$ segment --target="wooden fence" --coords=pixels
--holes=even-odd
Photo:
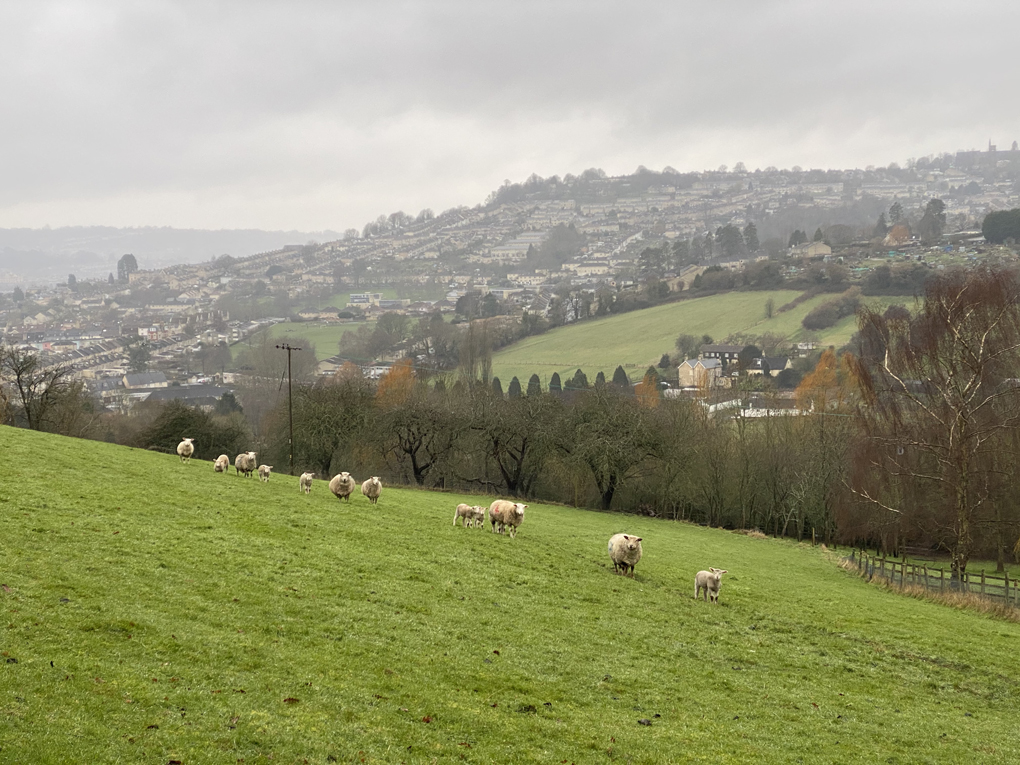
[[[968,571],[959,578],[954,578],[951,572],[939,567],[910,563],[905,561],[872,556],[862,551],[853,551],[847,559],[856,566],[861,575],[870,579],[879,577],[898,587],[916,586],[939,592],[963,592],[977,595],[1020,608],[1020,582],[1016,579],[1010,579],[1007,572],[1002,575],[987,575],[983,569],[976,574]]]

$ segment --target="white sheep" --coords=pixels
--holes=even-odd
[[[496,500],[490,504],[488,511],[493,533],[503,533],[508,529],[510,538],[515,538],[517,528],[523,520],[526,505],[522,503],[515,503],[505,500]]]
[[[707,571],[703,570],[696,573],[695,586],[695,599],[698,599],[702,589],[705,591],[705,598],[706,602],[712,601],[718,604],[718,599],[721,580],[721,575],[728,572],[725,570],[715,568],[711,568]]]
[[[642,556],[642,537],[619,533],[612,536],[608,543],[608,553],[614,565],[614,570],[620,573],[627,574],[629,569],[629,575],[633,578],[635,565],[639,562]]]
[[[350,496],[353,492],[355,487],[355,481],[351,475],[346,471],[340,473],[332,478],[329,484],[329,490],[340,500],[345,500],[350,501]]]
[[[299,478],[299,490],[309,495],[315,474],[314,472],[303,472]]]
[[[237,475],[244,474],[245,477],[251,477],[252,473],[256,468],[256,452],[251,451],[238,454],[235,458],[235,469]]]
[[[465,528],[470,527],[484,528],[485,510],[482,506],[472,506],[462,503],[456,507],[453,525],[456,526],[459,519],[462,519],[462,523]]]
[[[368,498],[372,504],[376,504],[381,493],[382,485],[381,480],[376,476],[374,476],[362,483],[361,488],[362,494]]]
[[[259,477],[262,482],[268,482],[270,475],[273,466],[263,464],[259,466],[257,471]]]
[[[179,456],[182,463],[188,463],[194,451],[193,438],[184,438],[178,445],[176,451]]]
[[[475,505],[471,507],[472,515],[471,523],[475,528],[484,529],[485,515],[486,511],[483,507]]]
[[[214,472],[221,473],[227,473],[229,468],[229,458],[227,454],[222,454],[214,461]]]

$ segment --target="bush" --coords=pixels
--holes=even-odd
[[[170,401],[159,406],[159,410],[151,424],[140,433],[138,443],[140,447],[174,454],[177,446],[184,437],[194,438],[195,451],[193,456],[197,459],[212,460],[222,453],[233,455],[250,448],[250,433],[242,416],[213,416],[202,410],[191,407],[180,401]]]
[[[826,329],[835,325],[839,320],[856,312],[860,304],[861,290],[855,287],[848,290],[835,299],[821,304],[810,311],[802,320],[802,325],[805,329],[812,330]]]

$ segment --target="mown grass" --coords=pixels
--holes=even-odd
[[[1020,759],[1017,653],[1020,625],[901,596],[869,584],[842,569],[819,548],[657,520],[532,504],[516,540],[450,525],[459,495],[387,488],[375,508],[360,496],[341,506],[318,480],[310,497],[297,492],[297,478],[275,475],[268,484],[213,473],[210,462],[182,465],[172,456],[0,427],[0,604],[3,608],[0,674],[0,763],[133,762],[230,763],[423,762],[764,762],[1006,762]],[[624,530],[644,536],[644,555],[634,580],[614,575],[604,547],[610,534]],[[692,600],[694,573],[708,566],[726,567],[719,607]]]
[[[674,340],[681,334],[710,335],[718,342],[735,333],[761,335],[767,332],[796,342],[812,337],[823,346],[845,344],[857,329],[854,317],[847,317],[832,328],[813,334],[804,330],[800,322],[813,307],[834,297],[828,294],[816,296],[785,312],[775,313],[771,319],[765,318],[765,303],[771,297],[776,309],[794,300],[801,292],[788,290],[770,292],[734,292],[683,301],[557,328],[541,335],[529,337],[494,353],[492,371],[505,385],[516,374],[524,385],[531,374],[537,373],[545,385],[554,372],[569,377],[580,367],[592,382],[600,370],[610,379],[617,366],[622,364],[633,382],[639,380],[649,365],[657,364],[663,353],[675,354]],[[883,309],[892,303],[912,303],[912,299],[897,297],[866,298],[868,304]]]
[[[289,322],[276,324],[266,330],[273,341],[291,341],[297,338],[302,338],[314,344],[316,351],[316,358],[320,361],[338,354],[340,340],[345,333],[357,331],[361,326],[367,326],[371,331],[375,325],[375,321],[340,323],[313,322]],[[240,349],[244,346],[240,344],[236,348]]]

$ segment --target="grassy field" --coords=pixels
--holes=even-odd
[[[796,341],[813,338],[824,346],[845,344],[856,330],[855,318],[847,317],[830,329],[811,334],[802,328],[801,320],[813,307],[835,296],[819,295],[786,312],[776,314],[770,319],[765,319],[765,303],[771,297],[776,309],[797,297],[800,292],[787,290],[771,292],[734,292],[679,302],[559,328],[538,336],[531,337],[497,352],[493,358],[493,373],[506,383],[516,374],[524,385],[531,374],[537,373],[545,384],[554,372],[571,377],[580,367],[592,382],[600,370],[610,379],[617,365],[623,364],[632,380],[639,380],[649,365],[657,364],[663,353],[675,354],[674,341],[681,333],[699,336],[709,333],[717,342],[734,333],[774,334]],[[913,304],[913,298],[866,298],[868,304],[883,308],[892,303]]]
[[[0,599],[4,612],[0,669],[0,763],[134,762],[231,763],[425,762],[996,763],[1020,760],[1018,625],[895,595],[846,573],[821,549],[652,519],[532,504],[516,540],[450,525],[459,495],[386,488],[377,507],[360,496],[341,506],[318,480],[309,496],[298,493],[296,478],[274,475],[268,484],[213,472],[210,463],[0,427]],[[643,536],[645,555],[633,580],[615,575],[606,554],[607,537],[621,529]],[[692,580],[697,569],[725,566],[720,607],[692,600]]]
[[[375,325],[374,321],[367,322],[355,322],[342,324],[317,322],[303,322],[297,323],[287,322],[274,325],[267,330],[272,340],[293,342],[294,338],[304,338],[311,342],[315,345],[317,359],[321,361],[337,354],[340,339],[347,331],[356,331],[361,326],[368,326],[371,330]],[[235,358],[237,353],[245,347],[245,343],[239,343],[234,346]]]

